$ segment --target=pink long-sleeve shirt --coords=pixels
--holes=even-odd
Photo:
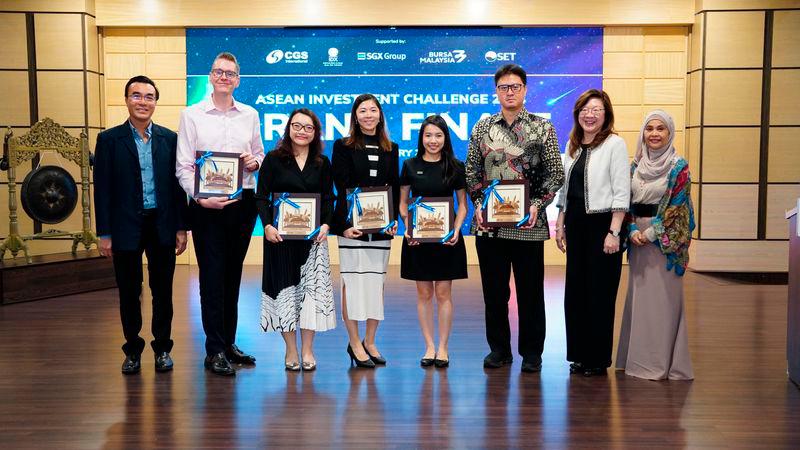
[[[178,135],[176,165],[176,174],[182,187],[190,197],[194,197],[194,186],[196,151],[212,151],[234,153],[250,153],[256,158],[260,166],[265,157],[258,112],[250,106],[234,101],[234,106],[226,112],[217,109],[211,99],[207,99],[184,109],[181,114]],[[256,189],[255,173],[244,170],[242,189]]]

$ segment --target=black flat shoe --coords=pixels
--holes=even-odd
[[[377,365],[386,365],[386,359],[381,356],[372,356],[364,343],[364,341],[362,341],[362,346],[372,362]]]
[[[496,352],[490,352],[484,359],[483,366],[486,368],[500,368],[504,366],[513,362],[513,357],[510,355],[504,355],[500,353]]]
[[[436,368],[447,368],[449,365],[449,359],[440,359],[436,358],[435,360],[434,358],[434,364]]]
[[[569,369],[570,374],[577,374],[581,373],[582,374],[584,370],[582,363],[578,362],[574,362],[570,364]]]
[[[604,367],[596,367],[594,368],[585,368],[583,372],[583,376],[588,377],[604,375],[607,375],[607,369]]]
[[[364,368],[375,368],[375,363],[369,358],[365,360],[361,360],[357,359],[349,343],[347,347],[347,352],[350,357],[351,366],[354,362],[357,367]]]
[[[429,367],[434,365],[436,360],[433,358],[422,358],[420,361],[420,366],[423,367]]]
[[[173,361],[170,356],[168,352],[162,352],[155,355],[155,370],[158,372],[165,372],[169,371],[173,369]]]
[[[542,365],[541,360],[537,358],[536,360],[529,358],[523,358],[521,366],[521,371],[525,373],[536,373],[541,372]]]
[[[242,351],[234,344],[225,352],[225,356],[228,361],[232,363],[246,365],[255,365],[256,359],[254,356],[247,354]]]
[[[135,354],[133,355],[127,355],[122,365],[121,370],[123,374],[135,374],[140,372],[141,368],[141,354]]]
[[[211,356],[206,356],[204,363],[205,368],[215,374],[226,376],[231,376],[236,374],[236,370],[232,367],[230,362],[226,359],[224,351]]]

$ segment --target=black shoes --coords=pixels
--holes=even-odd
[[[510,355],[504,355],[500,353],[492,351],[484,359],[483,366],[486,368],[500,368],[504,366],[513,362],[513,357]]]
[[[603,375],[607,375],[607,369],[604,367],[594,367],[592,368],[584,368],[583,373],[584,377],[589,377]]]
[[[234,344],[225,352],[225,356],[230,363],[240,364],[245,365],[255,365],[256,359],[254,356],[247,354],[242,351]]]
[[[381,356],[375,356],[371,355],[364,342],[363,340],[362,342],[362,346],[372,362],[376,365],[386,365],[386,359]]]
[[[433,358],[422,358],[420,361],[420,366],[423,367],[429,367],[434,365],[437,360]]]
[[[446,359],[439,359],[437,358],[433,360],[433,362],[436,368],[445,368],[449,366],[449,359],[445,360]]]
[[[521,371],[525,373],[536,373],[541,372],[542,364],[540,358],[523,358],[521,367]]]
[[[570,374],[582,374],[584,370],[582,363],[578,362],[574,362],[570,364],[569,369]]]
[[[347,347],[347,352],[350,357],[351,366],[354,362],[356,366],[362,368],[375,368],[375,364],[371,358],[362,361],[362,360],[357,359],[349,343]],[[367,352],[368,356],[370,354]]]
[[[205,368],[217,375],[229,376],[237,374],[235,370],[227,359],[224,352],[221,352],[211,356],[206,356],[204,363]]]
[[[155,355],[155,370],[158,372],[165,372],[169,371],[173,369],[173,361],[170,356],[168,352],[162,352]]]
[[[140,372],[141,368],[141,354],[135,354],[133,355],[127,355],[122,365],[121,370],[123,374],[135,374]]]

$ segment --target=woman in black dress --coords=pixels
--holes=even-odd
[[[365,234],[354,228],[348,215],[347,189],[358,187],[391,186],[393,211],[389,211],[391,219],[397,217],[399,193],[398,158],[399,153],[397,144],[390,141],[383,112],[377,98],[371,94],[361,94],[353,103],[349,136],[335,141],[332,156],[333,176],[337,191],[337,201],[334,216],[334,233],[338,235],[340,262],[342,314],[349,337],[348,354],[358,367],[374,368],[376,364],[386,364],[385,360],[376,347],[375,338],[379,321],[383,319],[383,287],[392,239],[397,229],[396,224],[383,233]],[[361,341],[359,336],[358,321],[366,321],[365,339]]]
[[[277,147],[266,155],[259,172],[257,195],[257,206],[264,229],[264,255],[262,285],[261,325],[264,331],[280,331],[286,343],[285,368],[291,371],[316,369],[316,361],[313,351],[313,339],[316,331],[324,331],[335,328],[336,323],[327,242],[327,237],[333,214],[332,170],[329,160],[322,154],[321,127],[319,119],[312,111],[302,108],[292,112],[283,136]],[[321,196],[320,221],[321,225],[316,235],[304,240],[284,240],[274,225],[273,193],[315,193]],[[297,355],[296,328],[301,328],[302,354]],[[283,202],[279,208],[291,207]]]
[[[463,164],[454,158],[449,129],[440,115],[427,117],[421,125],[418,142],[418,151],[416,157],[407,159],[404,163],[400,179],[401,188],[400,213],[406,227],[402,250],[401,271],[402,278],[416,281],[418,299],[417,308],[422,333],[425,340],[426,350],[420,362],[421,366],[447,367],[449,363],[448,343],[452,322],[453,308],[451,298],[452,280],[467,278],[466,253],[460,230],[467,213],[465,172]],[[413,240],[409,230],[411,214],[408,210],[409,194],[413,197],[452,197],[455,191],[458,205],[451,238],[443,243],[420,243]],[[434,342],[433,304],[432,299],[435,292],[438,306],[439,344],[437,349]]]

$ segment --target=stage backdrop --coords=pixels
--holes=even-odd
[[[419,125],[427,115],[442,114],[450,127],[456,157],[465,160],[470,130],[481,117],[500,111],[494,92],[493,75],[497,68],[506,63],[520,64],[528,74],[527,110],[554,121],[562,151],[572,125],[571,108],[577,96],[588,88],[602,88],[602,28],[289,28],[203,28],[187,30],[187,101],[190,105],[207,97],[211,91],[208,75],[214,56],[223,51],[235,53],[241,65],[241,83],[235,94],[236,100],[253,106],[261,115],[265,150],[272,149],[280,137],[291,110],[301,107],[311,108],[322,120],[326,152],[330,156],[333,141],[347,134],[352,102],[357,95],[367,92],[375,94],[381,100],[392,140],[399,144],[401,161],[416,154]],[[547,212],[552,223],[556,218],[552,209]],[[462,231],[468,233],[468,220]],[[263,234],[259,225],[254,233]]]

